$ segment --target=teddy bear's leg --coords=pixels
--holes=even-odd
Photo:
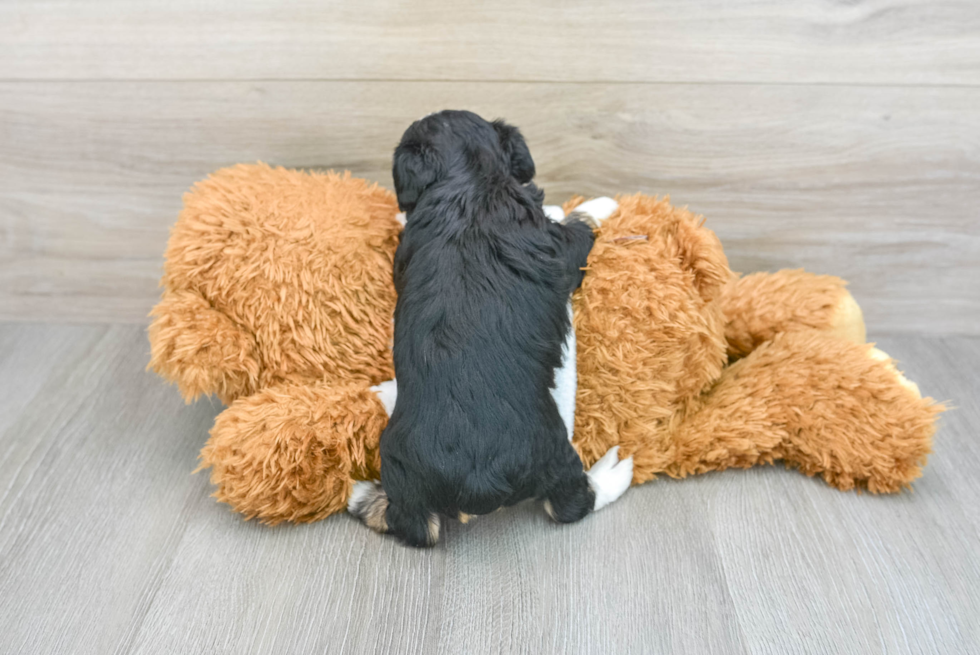
[[[201,468],[211,468],[211,482],[217,487],[214,496],[248,518],[258,518],[269,525],[285,521],[310,522],[344,510],[355,479],[370,479],[379,477],[380,463],[378,447],[380,435],[388,420],[382,400],[366,383],[341,386],[315,385],[277,385],[235,401],[216,419],[210,439],[201,453]]]
[[[716,385],[693,407],[674,433],[674,463],[665,471],[674,477],[732,467],[747,467],[780,459],[810,475],[819,474],[830,484],[844,491],[859,486],[874,492],[896,492],[918,477],[930,451],[936,415],[944,409],[929,398],[922,398],[917,387],[900,373],[889,357],[869,344],[858,344],[816,331],[782,333],[727,369]]]
[[[224,314],[216,310],[198,293],[186,291],[167,291],[152,312],[153,320],[148,329],[151,351],[150,367],[170,382],[176,382],[184,399],[189,403],[200,395],[216,394],[222,401],[228,403],[241,395],[252,393],[258,382],[260,368],[253,336],[238,326]]]
[[[728,343],[729,356],[733,359],[746,356],[757,347],[782,332],[816,329],[858,343],[864,343],[866,337],[864,321],[860,307],[846,288],[846,282],[834,276],[809,274],[802,270],[783,270],[773,273],[754,273],[738,279],[723,295],[723,309],[726,320],[725,336]]]

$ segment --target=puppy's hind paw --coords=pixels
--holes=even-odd
[[[619,446],[613,446],[587,473],[590,484],[595,494],[595,503],[592,511],[596,511],[618,499],[630,486],[633,476],[633,460],[632,456],[622,460],[618,457]]]
[[[608,197],[599,197],[585,202],[577,206],[573,211],[586,214],[599,226],[618,209],[618,202],[612,198]]]
[[[355,516],[371,529],[381,533],[387,532],[388,528],[385,515],[388,507],[388,499],[380,483],[367,481],[354,482],[348,502],[348,512]]]

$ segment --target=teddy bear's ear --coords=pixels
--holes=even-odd
[[[437,180],[440,170],[439,163],[431,150],[420,143],[409,142],[398,145],[394,153],[392,173],[398,202],[400,210],[407,212],[413,210],[422,192]]]
[[[492,123],[504,151],[510,159],[511,174],[522,184],[526,184],[532,180],[536,172],[534,161],[524,138],[518,129],[498,119]]]

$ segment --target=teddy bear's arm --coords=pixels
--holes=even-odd
[[[167,290],[151,313],[153,319],[148,329],[151,351],[149,367],[166,379],[177,384],[184,399],[189,403],[200,395],[214,394],[227,404],[242,394],[250,393],[257,387],[260,370],[254,337],[221,312],[216,310],[198,293],[188,290]]]
[[[895,492],[907,486],[921,474],[935,429],[935,418],[943,407],[920,395],[918,388],[899,372],[889,357],[868,344],[859,344],[814,330],[781,333],[738,362],[727,368],[718,382],[690,407],[672,435],[672,463],[664,472],[676,477],[733,467],[743,468],[780,459],[809,475],[820,474],[828,483],[845,491],[859,485],[873,492]]]
[[[858,343],[865,343],[865,327],[861,309],[846,288],[846,282],[834,276],[810,274],[802,270],[782,270],[774,273],[754,273],[738,279],[724,292],[722,302],[726,322],[725,333],[730,358],[734,359],[746,356],[761,344],[772,339],[777,333],[815,329]]]
[[[363,383],[342,385],[314,384],[280,384],[238,399],[217,417],[208,442],[201,452],[201,469],[210,469],[210,480],[216,487],[214,496],[248,518],[257,518],[266,523],[315,521],[345,509],[355,480],[374,479],[380,476],[379,439],[387,420],[383,395]]]

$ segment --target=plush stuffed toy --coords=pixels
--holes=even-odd
[[[717,239],[698,216],[658,198],[636,195],[619,198],[612,215],[601,224],[581,289],[573,297],[575,337],[564,374],[572,389],[555,395],[574,427],[573,441],[587,468],[616,445],[622,458],[632,457],[634,485],[662,474],[673,477],[782,461],[841,489],[897,492],[920,475],[942,406],[923,396],[887,355],[866,343],[862,313],[841,279],[793,271],[735,276]],[[189,192],[168,244],[162,299],[152,312],[150,367],[177,385],[188,403],[202,394],[215,394],[229,406],[218,416],[201,456],[202,468],[210,468],[216,497],[246,516],[270,523],[318,520],[345,508],[355,482],[380,477],[378,444],[396,389],[391,353],[394,298],[392,263],[401,228],[393,193],[349,175],[308,173],[259,165],[239,165],[216,173]],[[583,201],[578,197],[565,205],[566,212]]]

